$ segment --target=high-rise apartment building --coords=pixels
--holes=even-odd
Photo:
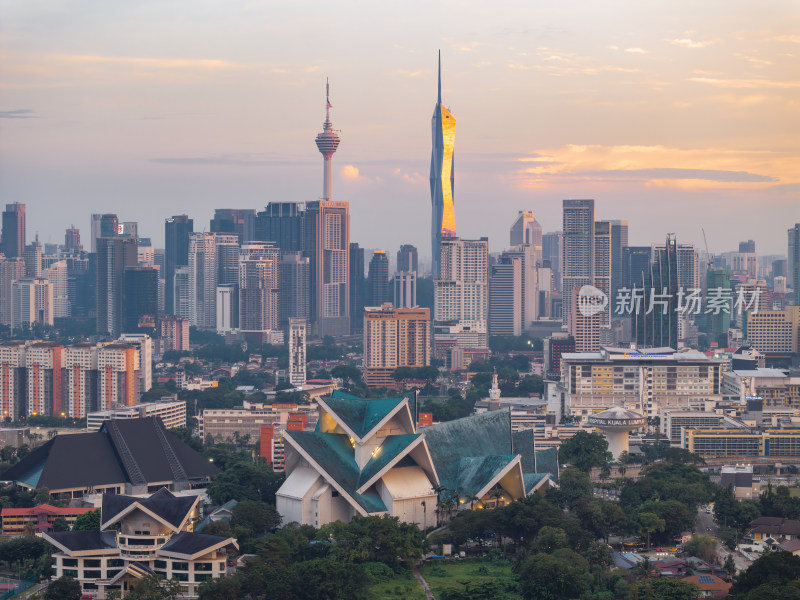
[[[136,368],[138,375],[138,388],[137,400],[140,394],[144,393],[151,389],[152,385],[152,363],[153,357],[152,338],[147,334],[135,334],[127,333],[120,336],[118,342],[135,347],[138,351],[139,364]]]
[[[371,306],[378,306],[390,301],[389,274],[389,261],[384,250],[375,250],[369,264],[368,281],[368,301]]]
[[[216,235],[212,233],[206,233],[194,232],[189,235],[188,265],[189,269],[189,308],[191,324],[197,327],[211,329],[216,328],[216,290],[218,283],[218,273]]]
[[[190,325],[188,319],[172,315],[160,315],[158,327],[162,352],[173,351],[180,351],[189,350],[190,346],[189,337],[189,331]]]
[[[543,237],[542,228],[536,219],[533,211],[519,211],[518,216],[511,228],[509,238],[510,246],[528,245],[533,248],[533,255],[535,263],[535,267],[541,266],[543,247]]]
[[[98,410],[107,410],[123,406],[131,406],[137,403],[139,399],[139,375],[138,371],[140,360],[138,349],[133,345],[120,343],[114,343],[101,346],[98,350]]]
[[[288,335],[289,361],[288,375],[289,383],[295,386],[306,384],[306,320],[301,318],[289,318]]]
[[[215,209],[215,214],[210,223],[210,230],[212,233],[225,234],[232,234],[236,235],[240,245],[254,239],[255,235],[255,229],[256,211],[253,209]]]
[[[283,254],[279,268],[279,327],[284,329],[288,326],[289,318],[295,317],[308,320],[310,316],[310,261],[299,252],[290,252]]]
[[[522,257],[504,253],[495,264],[489,265],[489,306],[488,319],[489,335],[494,336],[520,336],[522,331],[522,297],[523,293],[522,274]]]
[[[417,287],[417,275],[416,271],[407,272],[405,271],[399,271],[395,273],[393,280],[393,305],[397,308],[413,308],[417,306],[417,299],[416,295]]]
[[[402,244],[397,253],[396,271],[414,272],[418,272],[418,252],[416,247],[410,244]]]
[[[26,277],[16,280],[12,284],[11,329],[20,329],[35,324],[47,325],[52,326],[54,322],[53,297],[53,287],[47,279]]]
[[[562,289],[562,320],[565,324],[572,309],[573,289],[593,284],[594,248],[594,200],[590,199],[563,200],[563,235],[561,269]]]
[[[166,219],[165,224],[164,276],[165,302],[165,312],[172,314],[177,314],[174,298],[174,283],[175,271],[178,267],[188,265],[189,234],[193,233],[193,220],[186,215],[177,215]]]
[[[18,257],[9,259],[0,255],[0,324],[9,326],[12,322],[13,289],[12,285],[14,281],[24,278],[26,273],[24,258]]]
[[[800,223],[796,223],[792,228],[788,230],[788,259],[787,263],[790,285],[792,288],[794,296],[794,306],[800,306]]]
[[[2,418],[17,421],[21,415],[27,414],[27,383],[26,354],[29,342],[17,340],[0,342],[0,410],[2,410]]]
[[[101,237],[96,240],[97,248],[97,329],[98,333],[116,338],[122,331],[124,319],[124,272],[127,267],[136,267],[138,263],[137,252],[137,242],[135,238],[113,237]]]
[[[568,333],[574,341],[576,352],[594,352],[599,350],[601,345],[601,327],[605,326],[605,316],[603,311],[584,310],[579,310],[578,299],[579,290],[575,287],[572,292],[571,312],[568,318]],[[590,297],[583,302],[595,301],[597,297]]]
[[[453,237],[442,240],[441,247],[440,267],[441,277],[434,281],[434,343],[438,357],[441,353],[442,348],[456,346],[464,348],[477,348],[488,347],[488,237],[477,240],[465,240]]]
[[[67,252],[81,251],[83,248],[80,242],[80,231],[72,225],[71,227],[66,229],[65,236],[64,251]]]
[[[183,266],[176,268],[174,275],[174,290],[175,316],[182,317],[192,322],[192,299],[190,286],[191,282],[191,270],[189,266]]]
[[[49,415],[66,417],[66,408],[63,403],[62,368],[64,361],[64,347],[54,342],[36,342],[29,345],[26,352],[27,388],[27,415]]]
[[[359,247],[359,243],[351,242],[349,246],[349,260],[350,312],[351,334],[358,334],[363,333],[363,313],[366,302],[367,291],[365,275],[365,262],[364,249]]]
[[[242,245],[239,258],[239,328],[244,331],[264,331],[277,330],[279,322],[279,270],[280,252],[278,248],[269,242],[252,242]]]
[[[304,222],[305,254],[310,259],[311,279],[311,312],[316,335],[320,337],[330,335],[335,337],[349,335],[350,330],[349,279],[349,202],[342,202],[321,200],[307,203]]]
[[[456,119],[442,103],[441,88],[441,55],[439,55],[438,80],[438,97],[432,119],[432,147],[430,181],[432,209],[432,277],[435,281],[441,277],[440,264],[442,239],[456,236],[456,229],[454,207],[454,146]]]
[[[67,417],[72,418],[84,418],[89,411],[95,410],[98,398],[98,345],[90,343],[79,343],[65,348],[63,378],[65,385],[65,394],[64,401]]]
[[[388,303],[380,307],[366,307],[364,315],[364,381],[367,386],[393,388],[399,385],[392,377],[392,373],[399,367],[422,367],[430,364],[431,343],[430,336],[430,311],[426,308],[394,308]]]
[[[239,268],[240,246],[238,238],[235,234],[214,234],[214,241],[216,248],[216,259],[218,272],[217,281],[217,285],[230,285],[237,286],[239,278]]]
[[[12,204],[7,204],[5,210],[2,214],[2,251],[6,258],[22,257],[24,252],[26,237],[26,204],[14,203]]]
[[[62,318],[71,316],[71,310],[69,298],[69,288],[68,284],[69,280],[68,267],[66,260],[59,260],[49,265],[43,272],[43,276],[51,283],[53,290],[53,314],[54,318]]]
[[[42,245],[37,236],[34,242],[25,246],[24,251],[24,258],[26,266],[26,277],[40,278],[42,275],[42,262],[43,250]]]

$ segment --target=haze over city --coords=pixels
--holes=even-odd
[[[458,120],[455,148],[455,215],[459,236],[489,236],[492,251],[502,250],[517,210],[534,210],[545,231],[560,230],[562,198],[596,198],[598,217],[629,219],[631,244],[649,244],[674,231],[679,241],[702,245],[701,225],[706,231],[712,253],[733,249],[740,239],[755,239],[759,254],[786,253],[785,225],[800,220],[798,173],[797,33],[800,17],[792,2],[551,3],[285,3],[226,5],[209,2],[144,2],[100,5],[86,2],[4,2],[0,111],[0,192],[5,201],[27,203],[29,236],[57,243],[70,223],[87,231],[91,212],[114,212],[162,245],[164,217],[185,212],[205,224],[217,206],[262,209],[270,201],[310,201],[322,195],[321,160],[313,141],[324,118],[326,76],[331,82],[332,122],[343,140],[333,160],[333,198],[351,202],[352,239],[369,248],[413,243],[429,255],[429,208],[430,116],[436,97],[436,52],[443,50],[443,100]]]

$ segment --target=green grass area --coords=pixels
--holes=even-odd
[[[789,489],[790,497],[800,497],[800,487],[790,487]]]
[[[368,590],[367,597],[377,600],[427,600],[421,586],[410,571],[405,571],[399,574],[396,574],[389,580],[374,584]]]
[[[512,574],[510,564],[506,561],[493,561],[486,559],[448,559],[428,562],[421,570],[433,593],[438,598],[437,591],[449,588],[464,590],[466,586],[474,586],[492,582],[499,582],[504,595],[494,597],[506,600],[521,600],[521,596],[517,588],[516,577]]]

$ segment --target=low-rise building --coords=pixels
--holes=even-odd
[[[800,457],[800,430],[779,430],[772,429],[761,431],[742,429],[718,428],[686,429],[682,447],[704,458],[729,458],[733,459],[757,457],[792,458]]]
[[[161,419],[166,429],[181,428],[186,428],[186,401],[178,401],[176,396],[167,396],[156,402],[143,403],[131,406],[101,411],[92,412],[87,415],[87,431],[99,431],[103,423],[111,419],[135,419],[147,417],[157,417]]]
[[[21,535],[26,533],[26,525],[32,524],[35,532],[50,531],[53,527],[54,521],[58,518],[64,518],[71,529],[77,517],[93,510],[92,508],[72,507],[58,507],[47,504],[41,504],[35,507],[25,508],[3,508],[0,514],[2,521],[2,535]]]

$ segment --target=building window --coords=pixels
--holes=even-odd
[[[189,574],[187,573],[177,573],[173,572],[173,579],[177,579],[179,581],[189,582]]]
[[[187,571],[189,570],[188,563],[186,562],[173,562],[172,565],[172,570],[175,571]]]
[[[63,572],[63,576],[70,577],[77,579],[78,577],[78,573],[77,569],[64,569]]]
[[[101,561],[98,559],[84,559],[84,560],[83,564],[84,568],[99,568],[101,565]]]
[[[63,559],[62,560],[62,566],[65,567],[77,567],[78,565],[78,561],[77,559],[69,558],[65,558]]]
[[[167,562],[163,560],[155,560],[154,563],[154,567],[156,568],[160,568],[165,569],[167,566]]]
[[[194,566],[194,570],[200,572],[205,572],[212,571],[212,563],[204,562],[200,563],[195,563]]]
[[[84,573],[84,578],[89,579],[100,579],[101,577],[101,571],[99,570],[84,570],[83,575]]]
[[[109,568],[110,567],[122,567],[125,565],[125,561],[122,559],[109,559],[107,563]]]

